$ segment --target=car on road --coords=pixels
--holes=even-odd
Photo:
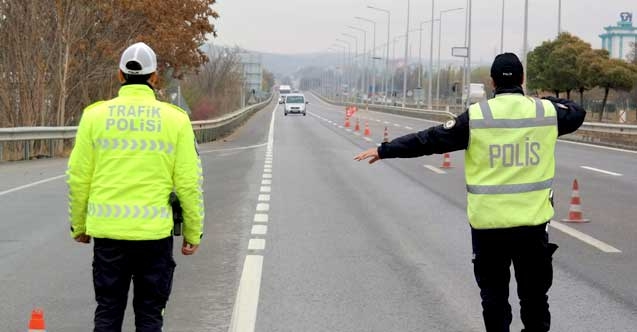
[[[306,105],[309,104],[304,95],[299,93],[300,94],[288,94],[284,101],[284,115],[286,116],[290,113],[296,113],[306,115]]]

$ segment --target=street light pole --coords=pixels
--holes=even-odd
[[[366,43],[367,31],[358,27],[351,26],[347,26],[351,29],[356,30],[363,33],[363,49],[361,54],[362,58],[362,68],[361,89],[365,96],[367,96],[367,68]]]
[[[467,93],[465,104],[465,108],[468,108],[470,99],[469,98],[469,93],[471,81],[471,35],[472,11],[472,0],[467,0],[467,9],[468,7],[467,14],[467,32],[466,30],[467,38],[467,55],[466,78],[466,95]]]
[[[502,4],[501,21],[501,26],[500,45],[500,54],[504,53],[503,46],[504,32],[504,28],[505,10],[505,0],[502,0]]]
[[[440,103],[440,88],[441,60],[441,44],[442,26],[443,28],[442,21],[442,14],[454,11],[462,10],[465,8],[452,8],[454,9],[449,9],[441,11],[440,10],[439,19],[439,29],[438,48],[437,71],[436,97],[436,100],[439,105]]]
[[[407,0],[407,14],[406,31],[405,50],[404,54],[405,64],[403,79],[403,99],[402,106],[404,109],[406,105],[407,89],[407,81],[408,61],[409,39],[409,32],[410,4],[410,0]],[[432,25],[433,27],[433,23],[432,21]]]
[[[387,25],[387,38],[386,57],[384,81],[384,86],[386,98],[390,97],[389,96],[388,87],[388,80],[387,75],[389,72],[389,64],[390,42],[390,36],[391,16],[391,12],[388,10],[368,5],[367,8],[374,10],[380,11],[386,13],[388,18]]]
[[[561,27],[561,19],[562,5],[562,1],[560,0],[558,0],[558,38],[561,33],[562,28]]]
[[[376,48],[376,22],[372,20],[365,18],[361,17],[357,17],[355,18],[372,24],[373,26],[373,43],[371,55],[372,65],[372,75],[371,73],[372,81],[372,97],[371,102],[373,105],[375,94],[376,96],[376,72],[375,68]]]
[[[355,51],[353,56],[352,59],[353,72],[352,77],[353,79],[352,86],[350,86],[350,93],[351,97],[353,97],[351,91],[352,90],[354,85],[357,85],[358,81],[358,67],[356,63],[356,59],[358,56],[358,38],[354,35],[346,33],[342,33],[342,35],[351,38],[355,41]]]
[[[527,69],[528,37],[528,0],[525,0],[524,17],[524,22],[523,43],[524,41],[523,48],[523,74],[523,85],[524,91],[526,94],[526,79]]]
[[[426,20],[419,23],[419,69],[418,88],[421,89],[422,87],[422,76],[423,72],[422,55],[422,39],[423,25],[426,23],[430,23],[431,20]],[[437,19],[433,20],[436,21],[440,21]]]
[[[431,18],[430,45],[430,51],[429,68],[428,91],[428,107],[430,110],[433,109],[432,96],[433,74],[432,76],[433,70],[433,48],[434,30],[435,8],[435,0],[432,0]]]

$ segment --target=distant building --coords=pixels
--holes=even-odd
[[[622,12],[620,15],[620,20],[616,26],[612,26],[604,27],[605,33],[600,35],[602,42],[602,48],[609,51],[611,57],[625,60],[632,50],[631,43],[637,43],[637,27],[633,27],[633,14],[629,12]]]
[[[254,97],[259,98],[261,97],[263,92],[262,89],[262,58],[260,54],[245,52],[247,53],[240,53],[240,60],[243,67],[243,76],[244,74],[246,93],[251,95],[254,90]]]

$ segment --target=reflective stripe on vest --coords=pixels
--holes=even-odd
[[[471,124],[472,128],[522,128],[546,126],[555,124],[555,117],[546,117],[544,107],[542,103],[539,99],[535,99],[536,109],[536,118],[510,119],[494,119],[492,113],[491,109],[487,101],[481,101],[479,105],[483,115],[483,120],[473,120]]]
[[[553,216],[553,209],[548,200],[549,192],[553,182],[555,166],[554,152],[557,135],[557,114],[551,102],[530,98],[517,94],[499,95],[493,99],[472,105],[469,110],[470,139],[465,155],[465,168],[467,188],[467,213],[472,227],[478,229],[490,229],[537,225],[548,221]]]
[[[472,194],[511,194],[528,192],[551,188],[553,179],[548,180],[539,182],[531,183],[516,184],[502,185],[467,185],[467,191]]]

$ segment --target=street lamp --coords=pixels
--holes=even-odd
[[[367,8],[374,10],[383,12],[387,14],[387,37],[386,58],[385,69],[384,82],[384,86],[386,98],[390,97],[389,96],[387,75],[389,71],[389,61],[390,39],[390,35],[391,15],[391,11],[369,5],[368,4]]]
[[[363,33],[363,50],[361,55],[362,55],[363,62],[362,60],[362,66],[363,72],[361,82],[361,91],[365,94],[363,95],[367,96],[367,70],[366,43],[367,31],[361,28],[353,26],[348,26],[348,28],[358,31]]]
[[[419,27],[419,71],[418,88],[421,89],[422,87],[422,75],[423,71],[422,58],[422,37],[423,25],[426,23],[430,23],[431,21],[432,20],[428,20],[420,22]],[[435,19],[432,21],[439,21],[439,19]]]
[[[346,66],[348,67],[347,74],[347,79],[348,88],[351,95],[352,78],[353,74],[352,76],[351,53],[351,46],[350,42],[342,39],[337,38],[336,41],[347,45],[347,57]]]
[[[360,17],[355,17],[356,19],[370,23],[373,25],[373,46],[371,54],[372,62],[372,103],[373,105],[373,101],[376,94],[376,80],[375,61],[376,55],[375,57],[376,47],[376,22],[372,20],[366,18]]]
[[[435,0],[432,0],[431,16],[430,25],[431,23],[430,40],[430,51],[429,68],[428,91],[428,107],[430,110],[433,109],[432,100],[432,96],[433,74],[432,76],[433,70],[433,49],[434,29],[435,7]]]
[[[350,90],[352,90],[355,84],[354,81],[358,82],[358,75],[357,71],[358,67],[356,64],[356,60],[355,60],[358,56],[358,37],[354,35],[347,33],[342,33],[343,36],[348,37],[353,39],[355,43],[355,51],[353,56],[352,59],[353,72],[352,77],[352,85],[350,86]]]
[[[441,63],[441,44],[442,26],[443,28],[442,21],[442,14],[450,12],[455,11],[463,10],[465,8],[452,8],[454,9],[449,9],[440,11],[439,18],[440,21],[439,26],[438,50],[438,55],[437,68],[438,72],[437,76],[436,95],[436,99],[438,103],[439,105],[440,103],[440,80],[441,66],[440,61]]]
[[[504,36],[504,30],[505,10],[505,0],[501,0],[502,2],[501,22],[501,26],[500,43],[500,54],[504,53],[503,46],[504,40],[503,42]]]
[[[345,69],[346,65],[346,51],[348,50],[349,46],[345,46],[341,44],[335,43],[331,45],[337,48],[343,52],[342,54],[341,63],[341,73],[338,80],[337,85],[339,86],[335,89],[337,94],[340,90],[341,97],[341,101],[343,101],[343,92],[342,90],[343,86],[343,82],[346,71]]]
[[[407,0],[407,8],[406,31],[406,37],[404,57],[405,61],[405,68],[403,78],[403,99],[402,106],[404,109],[406,105],[407,89],[407,76],[408,62],[409,40],[409,32],[410,4],[410,0]],[[433,21],[432,23],[432,28],[433,26]]]
[[[523,85],[524,91],[526,94],[526,84],[527,64],[528,32],[528,0],[525,0],[524,19],[524,24],[523,43],[524,41],[523,48]]]

